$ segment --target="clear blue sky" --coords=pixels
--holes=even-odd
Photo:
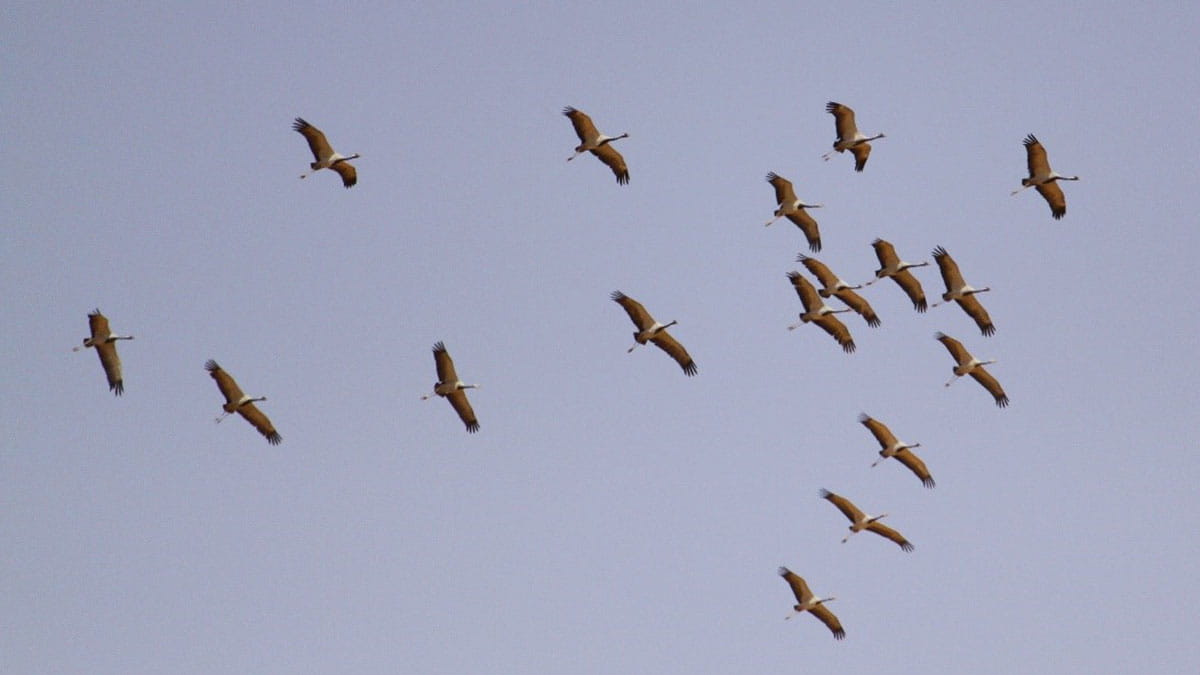
[[[1197,388],[1196,192],[1199,10],[1185,3],[1029,3],[979,6],[767,3],[728,10],[640,2],[558,6],[259,3],[252,7],[13,3],[1,11],[3,111],[0,399],[0,670],[12,673],[408,672],[609,673],[936,672],[1074,673],[1199,671]],[[801,308],[786,278],[804,237],[787,221],[763,228],[774,207],[767,171],[790,177],[802,198],[822,203],[823,260],[852,283],[872,277],[872,238],[887,238],[911,261],[945,245],[982,296],[999,330],[988,339],[953,305],[919,315],[890,281],[864,290],[884,322],[877,330],[848,317],[859,351],[847,356],[819,329],[786,330]],[[616,288],[643,302],[691,352],[700,370],[692,379],[654,348],[625,353],[634,327],[608,294]],[[202,367],[213,357],[264,403],[285,442],[272,447],[240,418],[213,425],[223,400]],[[560,109],[580,107],[620,141],[632,181],[621,187],[594,157],[564,162],[577,141]],[[1083,178],[1064,185],[1070,210],[1057,223],[1034,191],[1008,196],[1026,172],[1022,137],[1039,136],[1056,170]],[[871,469],[877,446],[855,417],[865,410],[917,442],[939,485],[930,491],[893,461]],[[94,353],[73,354],[95,306],[136,341],[120,343],[126,394],[109,395]],[[299,115],[323,129],[340,152],[358,152],[359,186],[345,191],[329,171],[298,181],[311,156],[290,122]],[[870,534],[840,544],[847,522],[816,494],[823,486],[881,512],[917,546],[911,555]],[[469,436],[444,400],[420,401],[435,379],[430,346],[441,339],[452,353],[483,428]],[[952,364],[934,332],[954,334],[993,368],[1013,402],[1003,411],[971,380],[944,389]],[[861,175],[846,155],[820,161],[834,137],[829,99],[855,107],[862,130],[886,132]],[[839,643],[811,617],[783,622],[793,601],[777,566],[791,567],[832,602],[849,635]],[[942,290],[934,267],[916,271],[931,297]]]

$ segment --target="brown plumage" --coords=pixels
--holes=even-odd
[[[1028,187],[1034,186],[1048,204],[1054,219],[1060,219],[1066,214],[1066,204],[1065,195],[1056,181],[1065,180],[1075,181],[1079,180],[1079,176],[1065,176],[1053,171],[1050,167],[1045,149],[1033,134],[1029,134],[1023,141],[1027,154],[1027,161],[1029,176],[1022,180],[1022,188],[1012,192],[1013,196]]]
[[[911,300],[916,311],[924,313],[927,309],[927,303],[923,289],[920,283],[909,270],[914,267],[928,266],[929,262],[911,263],[901,261],[897,255],[893,246],[890,242],[877,238],[872,243],[881,267],[875,271],[876,278],[864,284],[868,286],[885,277],[890,277],[906,294]]]
[[[439,341],[433,347],[436,369],[439,381],[435,383],[433,393],[422,396],[422,400],[428,399],[435,395],[446,398],[450,403],[464,424],[466,429],[470,434],[478,431],[480,426],[475,414],[467,398],[465,390],[471,388],[478,388],[479,384],[465,384],[460,381],[456,373],[453,361],[443,343]]]
[[[350,156],[342,156],[334,151],[321,131],[298,116],[294,121],[292,128],[305,138],[315,159],[310,165],[311,172],[299,176],[304,179],[313,172],[327,168],[336,172],[341,176],[344,187],[349,188],[355,185],[357,180],[356,168],[348,162],[361,156],[357,153]]]
[[[627,184],[629,180],[629,172],[623,156],[611,145],[612,141],[629,137],[627,132],[614,137],[609,137],[600,133],[588,115],[572,107],[563,108],[563,114],[569,118],[581,143],[575,149],[575,154],[566,159],[571,160],[583,152],[590,152],[611,169],[619,184]]]
[[[778,567],[778,574],[783,577],[790,587],[798,603],[793,607],[794,613],[785,618],[789,619],[797,614],[807,611],[827,626],[838,641],[844,639],[846,634],[838,618],[823,604],[836,598],[818,598],[811,591],[803,578],[795,574],[786,567]]]
[[[953,370],[955,377],[943,385],[948,387],[961,376],[968,374],[986,389],[993,397],[998,407],[1008,407],[1009,399],[998,382],[983,366],[994,363],[995,360],[981,361],[972,356],[958,340],[939,332],[935,335],[936,339],[942,343],[956,361],[956,365]]]
[[[862,172],[872,149],[869,141],[886,137],[883,133],[868,137],[857,130],[854,111],[850,108],[842,104],[834,102],[827,102],[826,111],[835,117],[835,127],[838,137],[833,144],[834,151],[841,153],[849,149],[855,158],[855,171]],[[833,151],[822,156],[825,160],[829,160]]]
[[[640,303],[618,291],[614,291],[610,297],[624,309],[638,330],[634,332],[635,345],[626,351],[631,352],[639,345],[643,345],[648,341],[653,343],[673,358],[688,376],[697,374],[697,366],[684,347],[665,330],[678,322],[674,320],[666,324],[658,323]]]
[[[853,523],[850,527],[851,535],[847,535],[841,542],[846,542],[852,534],[865,530],[875,533],[898,544],[906,552],[911,552],[914,548],[912,544],[897,531],[879,522],[887,513],[872,517],[867,515],[846,498],[826,490],[822,489],[820,495],[840,510]]]
[[[244,394],[233,378],[214,361],[210,359],[205,364],[205,368],[216,382],[220,391],[227,400],[223,406],[224,414],[215,421],[219,422],[226,416],[235,412],[239,414],[252,425],[273,445],[279,444],[282,439],[266,415],[254,405],[254,401],[267,401],[265,396],[252,398]]]
[[[823,262],[800,253],[796,258],[797,262],[801,262],[821,283],[823,287],[817,291],[822,298],[836,297],[857,313],[862,316],[869,326],[877,327],[882,323],[867,300],[853,291],[862,285],[851,286],[835,274]]]
[[[808,204],[797,198],[791,182],[771,171],[765,178],[774,187],[777,206],[774,217],[765,224],[769,226],[782,217],[786,217],[802,231],[805,236],[811,250],[815,252],[821,250],[821,239],[818,224],[805,209],[810,208],[821,208],[823,204]]]
[[[834,310],[823,302],[814,286],[797,271],[792,271],[787,275],[793,287],[800,298],[805,309],[800,315],[801,323],[788,326],[790,331],[806,323],[813,322],[834,338],[847,354],[855,351],[856,347],[849,330],[834,314],[849,311],[848,309],[840,310]]]
[[[900,442],[892,433],[886,425],[864,413],[859,416],[859,421],[871,432],[881,447],[879,454],[881,459],[874,462],[871,466],[875,466],[888,458],[894,458],[906,467],[921,480],[922,484],[927,488],[935,488],[935,482],[925,464],[911,449],[920,447],[920,443],[908,444]]]
[[[118,396],[122,395],[124,390],[122,368],[116,347],[116,341],[133,339],[133,336],[119,335],[112,333],[109,327],[108,319],[98,309],[88,314],[91,337],[84,338],[81,346],[74,347],[73,351],[78,351],[85,348],[94,347],[104,370],[111,391]]]
[[[943,302],[955,301],[975,322],[984,336],[992,336],[995,332],[995,327],[990,318],[989,314],[976,297],[978,293],[990,291],[990,287],[976,289],[966,284],[956,263],[944,248],[939,246],[932,253],[934,259],[938,266],[947,291],[941,295]],[[942,303],[934,303],[935,307]]]

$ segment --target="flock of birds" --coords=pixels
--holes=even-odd
[[[801,253],[795,258],[821,285],[820,290],[797,270],[787,275],[803,306],[799,323],[787,327],[790,331],[812,322],[830,335],[847,354],[857,349],[850,330],[835,314],[853,312],[861,316],[870,328],[882,323],[868,301],[855,291],[890,277],[910,299],[915,310],[924,314],[929,306],[921,283],[910,270],[930,263],[902,261],[889,241],[875,239],[872,244],[880,265],[871,281],[851,286],[818,259]],[[618,290],[610,298],[622,307],[635,325],[633,349],[651,342],[675,360],[687,376],[697,375],[697,365],[687,351],[667,330],[678,322],[660,323],[637,301]],[[986,337],[995,334],[995,325],[976,295],[992,289],[968,286],[952,256],[940,245],[932,251],[946,289],[934,307],[953,301],[959,305]],[[231,375],[210,358],[204,366],[224,398],[223,413],[216,421],[237,412],[274,446],[283,440],[265,413],[254,404],[268,399],[246,395]],[[580,141],[569,161],[587,151],[609,167],[620,185],[629,183],[629,167],[612,142],[629,137],[627,132],[613,137],[600,133],[588,114],[569,106],[562,111],[571,122]],[[1061,219],[1066,213],[1066,200],[1058,180],[1079,180],[1051,170],[1044,147],[1031,133],[1024,139],[1029,173],[1013,196],[1033,186],[1048,203],[1053,218]],[[440,341],[432,347],[438,381],[423,400],[436,396],[447,399],[470,434],[481,428],[465,392],[480,385],[461,382],[445,345]],[[812,253],[823,250],[818,222],[806,211],[823,206],[798,199],[791,182],[771,171],[765,178],[774,189],[777,207],[767,227],[785,217],[801,230]],[[97,309],[88,314],[90,334],[75,351],[90,347],[96,350],[111,390],[116,396],[124,392],[123,374],[115,342],[134,338],[112,332],[107,318]],[[338,173],[346,189],[355,186],[358,172],[350,162],[360,154],[342,155],[333,150],[322,131],[298,117],[291,127],[305,138],[314,158],[302,179],[324,168]],[[900,442],[884,423],[864,413],[858,418],[880,444],[879,458],[872,466],[892,457],[915,475],[927,489],[936,486],[931,472],[913,450],[921,444]],[[852,108],[830,101],[825,110],[834,116],[837,138],[824,159],[849,150],[855,160],[855,171],[863,172],[872,149],[870,142],[885,137],[883,133],[867,136],[858,130]],[[976,359],[959,341],[940,332],[935,335],[955,360],[954,377],[944,385],[948,387],[964,375],[970,375],[992,396],[997,407],[1006,407],[1010,401],[998,381],[984,367],[996,361]],[[879,522],[888,514],[870,516],[845,497],[822,489],[818,494],[842,512],[851,523],[843,544],[855,533],[868,530],[895,543],[907,553],[915,548],[900,532]],[[815,596],[804,579],[783,566],[777,571],[790,586],[797,602],[787,619],[806,611],[824,623],[838,640],[846,637],[841,622],[825,604],[834,599]],[[847,307],[836,310],[824,302],[833,296]]]

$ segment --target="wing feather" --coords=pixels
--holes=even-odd
[[[779,567],[778,572],[790,586],[795,597],[798,603],[803,604],[807,602],[813,595],[810,590],[804,579],[785,567]]]
[[[584,143],[586,143],[598,137],[599,133],[589,116],[581,111],[569,106],[563,109],[563,114],[569,118],[579,139]]]
[[[831,631],[836,640],[841,640],[845,638],[845,631],[837,617],[823,603],[809,610],[811,614],[827,626]]]
[[[857,349],[849,330],[834,314],[825,314],[812,321],[833,337],[846,353],[852,353]]]
[[[347,161],[339,161],[329,168],[335,171],[341,176],[344,187],[349,188],[355,185],[357,180],[356,168]]]
[[[915,310],[922,313],[927,310],[927,301],[922,287],[920,283],[909,269],[904,269],[896,274],[892,275],[892,279],[901,287],[912,302]]]
[[[818,279],[826,291],[831,292],[837,285],[840,280],[826,265],[819,260],[805,255],[802,253],[797,256],[797,261],[802,263],[808,271]]]
[[[881,266],[885,268],[897,265],[899,264],[899,259],[892,244],[887,241],[878,238],[871,242]]]
[[[1036,189],[1049,205],[1053,218],[1057,220],[1063,218],[1066,212],[1066,203],[1065,196],[1057,181],[1053,181],[1037,185]]]
[[[947,293],[964,286],[964,280],[956,263],[943,247],[939,246],[933,250],[932,255],[939,268]]]
[[[766,179],[774,188],[777,205],[788,204],[792,204],[797,200],[792,183],[788,180],[772,172],[767,174]]]
[[[464,424],[468,433],[474,433],[478,431],[480,427],[479,423],[469,402],[465,391],[460,389],[449,394],[446,397]]]
[[[108,320],[98,308],[88,314],[91,337],[94,341],[105,339],[111,334]]]
[[[278,445],[282,439],[266,415],[252,403],[246,403],[238,407],[237,411],[241,416],[258,430],[268,441],[272,445]]]
[[[443,342],[439,341],[433,346],[433,351],[439,383],[453,383],[458,382],[458,377],[456,373],[453,361],[448,352]]]
[[[122,366],[117,351],[115,342],[102,342],[95,345],[100,361],[105,372],[110,391],[119,396],[123,394],[123,387]]]
[[[960,364],[964,364],[970,362],[973,357],[966,349],[961,342],[949,336],[939,332],[934,337],[943,344],[955,360]]]
[[[1046,151],[1036,137],[1032,134],[1028,134],[1023,143],[1027,152],[1027,162],[1030,178],[1037,176],[1041,176],[1048,175],[1051,171]]]
[[[819,252],[822,247],[818,223],[811,216],[805,208],[798,208],[785,216],[802,231],[805,236],[811,251]]]
[[[872,148],[869,142],[864,142],[854,145],[849,149],[855,158],[855,172],[862,172],[866,164]]]
[[[868,525],[866,529],[892,541],[900,546],[905,552],[910,552],[915,548],[912,544],[896,530],[877,521]]]
[[[1009,400],[998,381],[982,366],[976,366],[970,373],[971,377],[983,386],[993,397],[997,406],[1002,408],[1009,406]]]
[[[931,488],[935,487],[935,482],[925,464],[912,450],[906,448],[893,455],[895,459],[905,466],[920,479],[923,485],[927,488]]]
[[[881,323],[881,321],[867,300],[853,290],[846,288],[834,291],[833,295],[857,313],[862,316],[869,326],[874,327],[878,327]]]
[[[297,117],[294,121],[292,128],[299,133],[305,138],[316,161],[320,161],[331,156],[334,151],[326,139],[325,135],[317,128],[313,126],[301,118]]]
[[[593,154],[611,169],[615,176],[618,184],[628,184],[629,180],[629,172],[623,156],[613,147],[611,142],[589,151]]]
[[[897,442],[896,438],[885,424],[862,412],[859,417],[859,422],[865,426],[875,438],[883,449],[889,448]]]
[[[842,104],[830,101],[826,106],[826,111],[835,117],[835,124],[836,132],[840,140],[844,142],[852,141],[857,134],[857,130],[854,111],[850,108]]]
[[[976,294],[972,294],[956,299],[957,304],[974,320],[984,336],[992,336],[995,332],[995,327],[990,318],[989,314],[978,299]]]
[[[823,304],[814,286],[797,271],[792,271],[787,275],[802,303],[806,312],[810,312],[818,310]]]
[[[694,376],[697,372],[697,366],[684,347],[665,330],[661,330],[651,337],[650,341],[671,356],[681,367],[687,376]]]
[[[818,494],[831,503],[849,519],[852,523],[856,523],[866,518],[865,514],[848,499],[824,489]]]
[[[206,362],[205,367],[209,372],[211,377],[215,380],[220,391],[224,396],[227,403],[235,403],[242,400],[245,395],[232,377],[218,365],[215,361],[210,359]]]
[[[618,303],[626,312],[639,331],[645,330],[651,327],[656,322],[640,303],[618,291],[614,291],[610,296],[612,300]]]

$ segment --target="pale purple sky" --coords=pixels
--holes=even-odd
[[[1187,3],[1103,3],[742,5],[737,10],[661,3],[325,5],[291,2],[251,6],[11,3],[0,12],[5,137],[2,176],[0,451],[0,669],[7,673],[616,673],[937,672],[1062,673],[1198,671],[1200,464],[1192,431],[1197,415],[1196,192],[1199,10]],[[822,260],[853,284],[873,276],[872,238],[888,238],[909,261],[948,248],[998,326],[989,339],[955,306],[918,314],[891,281],[863,290],[884,322],[877,330],[845,314],[859,349],[849,356],[815,326],[788,331],[801,307],[786,278],[805,240],[789,222],[763,227],[775,207],[767,171],[791,178],[823,228]],[[608,294],[617,288],[642,302],[689,350],[700,368],[693,379],[655,348],[626,353],[634,327]],[[272,418],[285,441],[272,447],[240,418],[213,425],[223,400],[202,366],[213,357]],[[1083,178],[1064,185],[1069,209],[1059,222],[1033,190],[1009,197],[1026,172],[1022,137],[1039,136],[1056,170]],[[619,141],[632,177],[624,187],[592,156],[564,162],[578,141],[560,109],[578,106]],[[125,396],[111,396],[94,353],[73,354],[95,306],[124,334]],[[359,186],[345,191],[330,171],[299,181],[311,156],[290,122],[299,115],[325,131],[338,151],[358,154]],[[871,470],[878,446],[855,417],[865,410],[920,448],[939,485],[929,491],[893,460]],[[483,428],[469,436],[445,400],[420,401],[435,379],[431,345],[442,339],[454,358]],[[834,137],[829,99],[854,107],[864,132],[885,131],[862,175],[846,155],[820,161]],[[991,367],[1013,401],[1004,411],[972,380],[943,387],[953,365],[934,332],[951,333]],[[868,533],[840,544],[848,522],[816,493],[838,491],[902,531],[917,547],[911,555]],[[810,616],[783,622],[794,600],[775,570],[783,564],[805,577],[843,621],[842,643]],[[943,288],[933,266],[915,271],[933,301]]]

